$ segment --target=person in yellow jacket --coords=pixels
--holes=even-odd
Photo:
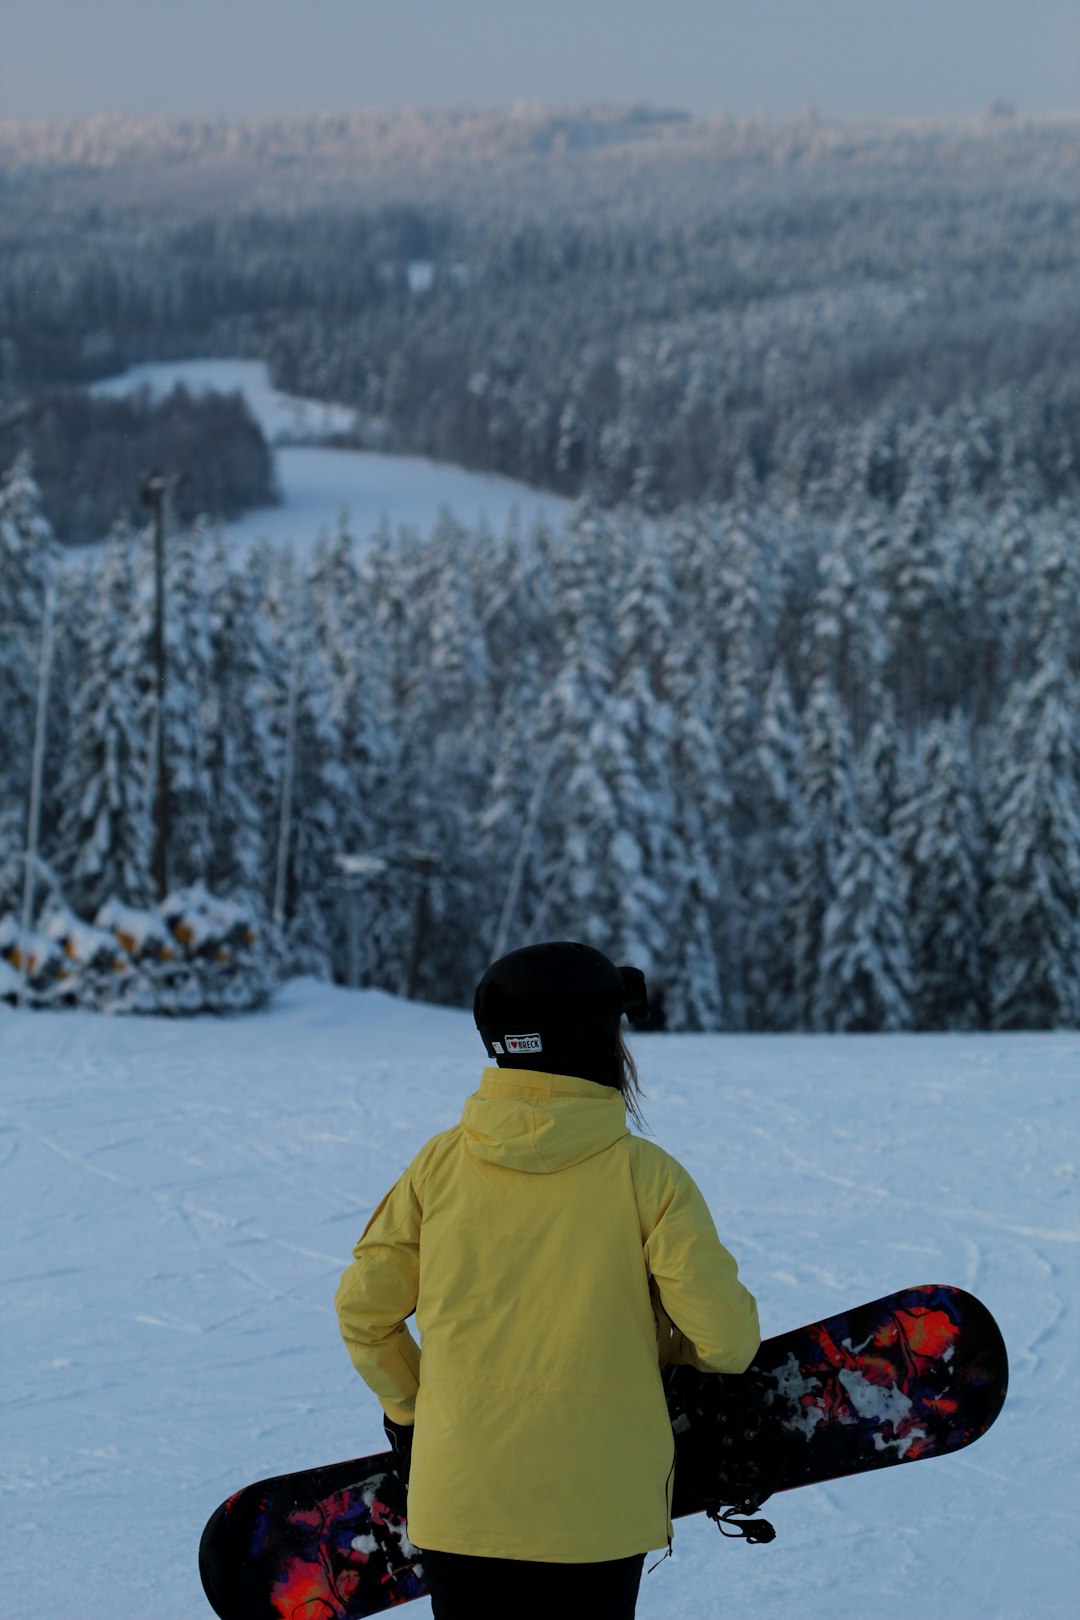
[[[354,1366],[378,1398],[408,1486],[407,1535],[420,1550],[436,1620],[531,1619],[632,1620],[645,1552],[670,1545],[674,1446],[660,1374],[665,1364],[689,1361],[703,1371],[740,1373],[753,1360],[760,1338],[756,1305],[719,1238],[702,1195],[685,1169],[659,1146],[628,1131],[627,1110],[638,1123],[636,1071],[621,1036],[621,1015],[648,1016],[644,978],[585,945],[561,941],[516,950],[492,964],[478,986],[473,1013],[494,1067],[487,1067],[458,1124],[429,1140],[379,1205],[354,1250],[335,1297],[340,1328]],[[415,1311],[420,1346],[405,1324]]]

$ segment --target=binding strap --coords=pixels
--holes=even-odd
[[[732,1516],[740,1510],[734,1506],[722,1511],[720,1502],[706,1505],[706,1514],[716,1525],[721,1534],[730,1539],[744,1538],[750,1543],[767,1544],[775,1539],[775,1528],[769,1521],[762,1519],[739,1519]],[[747,1504],[743,1511],[757,1512],[755,1505]]]

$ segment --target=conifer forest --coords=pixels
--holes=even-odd
[[[167,738],[171,878],[277,919],[281,968],[464,1006],[491,956],[533,939],[577,937],[646,970],[667,1029],[874,1031],[1051,1028],[1080,1026],[1080,120],[1008,118],[903,125],[711,120],[636,111],[388,114],[247,124],[0,125],[0,440],[12,462],[0,492],[0,915],[18,912],[23,892],[44,625],[52,614],[51,672],[40,799],[39,896],[92,920],[108,902],[153,906],[157,726]],[[316,547],[230,549],[215,520],[273,495],[269,458],[236,404],[209,418],[239,444],[235,493],[204,468],[216,430],[186,434],[187,475],[207,509],[173,511],[165,551],[167,682],[160,716],[154,654],[155,548],[135,488],[111,515],[108,540],[71,554],[100,466],[116,490],[120,452],[81,453],[76,391],[139,361],[189,354],[264,358],[278,387],[356,408],[356,444],[507,474],[576,500],[566,526],[472,527],[447,512],[431,532],[355,532],[346,513]],[[71,434],[41,480],[31,429],[46,412]]]

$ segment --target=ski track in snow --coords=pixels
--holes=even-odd
[[[382,1448],[379,1407],[353,1374],[332,1319],[335,1282],[372,1208],[423,1141],[455,1121],[484,1061],[469,1015],[295,981],[263,1015],[188,1021],[0,1011],[0,1164],[6,1217],[0,1232],[0,1306],[4,1310],[2,1620],[209,1620],[195,1561],[203,1520],[229,1490],[260,1476]],[[636,1041],[652,1131],[695,1175],[759,1303],[767,1335],[915,1281],[953,1281],[979,1294],[1000,1319],[1012,1360],[1011,1396],[993,1431],[963,1455],[778,1497],[769,1506],[779,1539],[768,1549],[723,1542],[703,1518],[677,1525],[674,1558],[643,1579],[639,1618],[830,1620],[901,1607],[948,1608],[951,1620],[1065,1620],[1080,1577],[1075,1531],[1080,1423],[1071,1388],[1077,1323],[1080,1034],[1038,1036],[806,1037],[670,1036]]]

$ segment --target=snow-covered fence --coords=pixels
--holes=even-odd
[[[92,924],[81,918],[55,893],[48,902],[35,931],[22,930],[13,912],[0,918],[0,1000],[33,1007],[77,1007],[116,1012],[187,1014],[246,1010],[265,1004],[276,986],[278,971],[269,930],[261,929],[252,908],[211,895],[201,884],[171,894],[155,909],[136,908],[114,899],[102,906]]]

